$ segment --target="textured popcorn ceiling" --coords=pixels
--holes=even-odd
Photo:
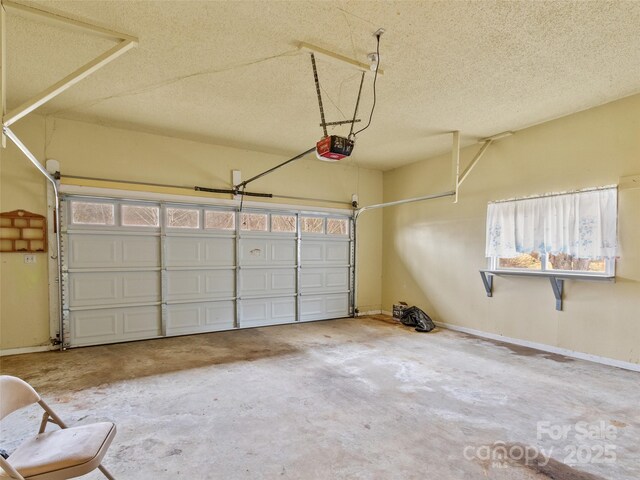
[[[368,52],[375,51],[374,31],[381,26],[387,30],[380,43],[384,76],[378,77],[378,103],[371,128],[360,134],[351,163],[386,170],[450,150],[451,136],[445,132],[461,130],[463,146],[505,130],[515,130],[640,92],[640,2],[453,2],[377,2],[297,1],[293,2],[103,1],[24,2],[138,36],[140,45],[39,110],[43,113],[286,155],[306,150],[320,138],[319,116],[309,56],[295,47],[303,41],[364,62]],[[15,106],[111,46],[111,42],[9,13],[7,24],[8,52],[9,108]],[[359,80],[359,72],[317,59],[328,121],[351,117]],[[366,121],[371,105],[371,75],[367,77],[359,116]],[[345,134],[345,127],[332,130]]]

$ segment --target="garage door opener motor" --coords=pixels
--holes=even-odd
[[[376,53],[368,55],[371,62],[371,70],[374,71],[373,90],[374,99],[368,124],[360,130],[354,133],[354,124],[362,120],[356,118],[360,101],[364,80],[365,72],[362,72],[358,94],[352,119],[332,122],[326,122],[325,117],[316,63],[314,54],[311,52],[311,59],[316,90],[321,119],[320,125],[323,130],[323,136],[316,144],[316,156],[319,160],[328,161],[338,161],[350,156],[353,151],[355,144],[356,135],[369,127],[375,107],[376,97],[376,82],[378,74],[379,62],[379,48],[380,38],[385,29],[379,29],[375,34],[377,41]],[[327,126],[337,126],[350,123],[350,130],[347,137],[336,135],[328,135]]]

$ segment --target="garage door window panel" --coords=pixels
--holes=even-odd
[[[121,206],[121,220],[122,226],[129,227],[160,227],[160,210],[158,206],[148,205],[131,205],[125,204]]]
[[[316,217],[302,216],[300,220],[302,232],[306,233],[317,234],[325,234],[325,219],[322,217]]]
[[[296,215],[287,215],[271,214],[271,232],[289,232],[296,233]]]
[[[115,205],[111,203],[77,201],[70,202],[71,223],[75,225],[88,225],[97,226],[101,225],[108,226],[115,226]]]
[[[338,235],[345,236],[349,234],[348,223],[348,219],[327,218],[327,234],[332,235]]]
[[[167,223],[166,226],[170,228],[189,229],[200,229],[200,210],[198,209],[179,208],[173,207],[168,207],[166,210],[166,219]]]
[[[235,212],[227,211],[205,210],[205,218],[204,225],[205,229],[229,231],[235,231]]]
[[[240,220],[241,230],[246,231],[268,232],[268,215],[263,213],[240,213]]]

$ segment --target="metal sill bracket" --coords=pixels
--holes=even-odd
[[[487,297],[492,297],[493,279],[493,275],[489,274],[481,269],[480,274],[486,291]]]
[[[615,282],[615,276],[603,276],[589,275],[574,273],[561,273],[539,272],[517,271],[493,270],[480,270],[480,274],[488,297],[492,297],[493,281],[493,276],[514,276],[543,277],[549,279],[556,302],[556,311],[563,311],[563,303],[564,281],[567,279],[593,281],[604,281]]]

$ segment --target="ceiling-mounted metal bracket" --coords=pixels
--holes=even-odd
[[[138,39],[130,35],[114,31],[85,22],[69,18],[50,12],[20,4],[7,0],[0,0],[1,6],[0,10],[2,31],[0,37],[2,58],[1,65],[0,85],[2,102],[2,127],[9,127],[14,123],[112,61],[138,45]],[[21,14],[37,18],[48,23],[60,24],[118,42],[116,45],[41,92],[10,111],[6,112],[6,89],[7,85],[6,60],[6,16],[8,10]],[[3,146],[7,145],[3,134]]]
[[[314,45],[303,42],[298,45],[301,50],[321,56],[322,58],[331,62],[350,66],[360,71],[367,73],[376,73],[371,70],[371,65],[366,63],[355,60],[350,58],[330,51]],[[377,75],[383,75],[384,73],[383,69],[378,69]]]
[[[452,177],[454,180],[454,188],[455,194],[454,199],[454,203],[458,202],[459,189],[461,185],[482,157],[490,145],[497,140],[511,135],[515,132],[509,131],[504,132],[479,140],[483,143],[480,148],[472,160],[462,173],[460,173],[460,131],[453,131],[452,152]]]
[[[460,174],[460,131],[452,131],[452,176],[454,183],[454,192],[453,203],[457,203],[458,201],[459,180]]]

